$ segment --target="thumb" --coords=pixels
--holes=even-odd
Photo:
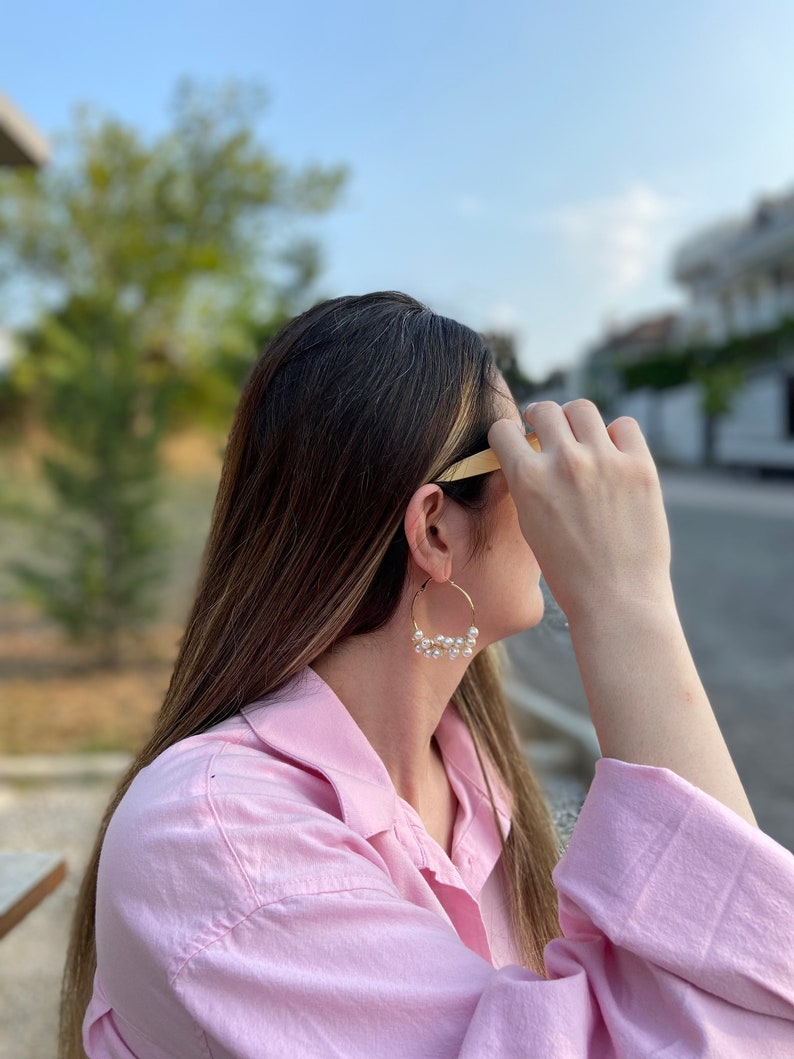
[[[507,419],[502,419],[495,422],[491,427],[488,434],[489,445],[496,455],[509,482],[512,480],[522,462],[532,458],[529,454],[530,446],[527,442],[527,436],[520,425],[513,420]]]

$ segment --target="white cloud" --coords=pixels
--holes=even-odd
[[[600,277],[604,295],[610,298],[619,299],[633,292],[659,268],[666,267],[682,210],[681,205],[677,200],[665,197],[646,184],[634,184],[618,195],[596,199],[556,211],[545,222],[562,236],[566,250],[579,268]]]
[[[523,321],[523,314],[517,306],[507,301],[498,301],[489,306],[487,312],[487,324],[488,328],[496,331],[513,332],[519,328]]]

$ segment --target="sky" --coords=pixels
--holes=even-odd
[[[782,192],[794,186],[794,2],[783,0],[669,0],[665,4],[632,0],[479,0],[404,0],[400,5],[348,0],[281,3],[140,0],[102,5],[84,0],[6,0],[2,10],[3,53],[0,88],[48,138],[69,128],[74,105],[87,101],[153,135],[167,128],[169,95],[182,75],[219,85],[229,78],[256,81],[268,88],[271,103],[260,121],[261,140],[279,157],[292,165],[345,163],[351,175],[335,213],[308,226],[325,248],[324,295],[399,288],[475,328],[514,331],[523,368],[534,379],[573,363],[607,328],[673,307],[683,299],[670,278],[671,255],[682,240],[710,223],[747,211],[761,195]]]

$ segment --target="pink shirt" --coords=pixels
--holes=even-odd
[[[469,735],[453,707],[448,708],[436,734],[459,805],[451,860],[427,833],[415,811],[399,798],[381,761],[331,689],[309,668],[286,689],[206,733],[178,743],[139,774],[113,817],[102,852],[97,899],[97,976],[83,1031],[90,1059],[219,1059],[247,1057],[551,1057],[794,1057],[794,857],[768,837],[670,771],[602,759],[566,854],[554,872],[564,936],[545,948],[548,981],[515,964],[500,875],[498,838]],[[498,792],[498,812],[508,820],[504,793]]]

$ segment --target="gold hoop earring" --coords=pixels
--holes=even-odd
[[[412,641],[416,653],[430,659],[436,659],[445,656],[454,660],[461,656],[468,659],[472,657],[479,633],[475,620],[474,604],[468,593],[451,579],[447,579],[446,583],[454,587],[466,598],[471,610],[471,625],[464,636],[451,637],[440,634],[431,639],[425,636],[416,621],[414,611],[416,601],[433,579],[429,577],[415,593],[411,606],[411,619],[414,629]]]

